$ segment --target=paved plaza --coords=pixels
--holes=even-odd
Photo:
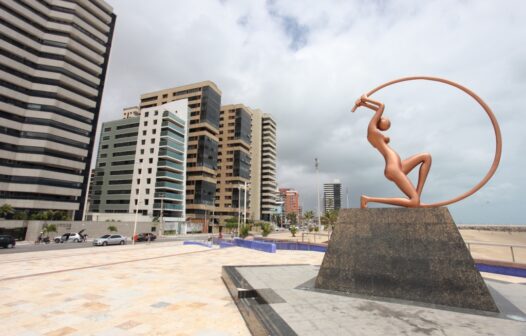
[[[221,279],[221,265],[290,263],[295,264],[320,264],[324,254],[312,252],[279,251],[276,255],[241,248],[213,249],[197,246],[186,246],[173,242],[148,245],[97,247],[81,249],[2,255],[0,261],[2,271],[0,275],[0,320],[2,324],[2,335],[45,335],[49,336],[72,335],[250,335],[249,331]]]
[[[320,265],[324,253],[300,251],[279,251],[273,254],[235,247],[225,249],[209,248],[191,245],[182,246],[180,242],[164,242],[150,245],[95,247],[72,250],[62,250],[1,255],[0,262],[2,271],[0,275],[0,320],[2,324],[2,335],[225,335],[251,335],[221,278],[222,265],[278,265],[297,264]],[[493,278],[495,285],[514,284],[510,289],[518,300],[514,303],[522,308],[526,307],[524,279],[484,274],[485,279]],[[292,325],[302,334],[314,334],[313,321],[323,322],[317,314],[316,319],[289,311],[284,311],[285,316],[292,316]],[[379,329],[381,320],[390,325],[393,318],[377,315],[372,311],[363,313],[372,328]],[[496,318],[495,326],[507,327],[514,331],[523,329],[524,323]],[[277,291],[289,301],[300,290]],[[364,326],[358,327],[355,316],[353,331],[357,334],[368,334]],[[473,317],[464,314],[467,331],[469,321],[488,319],[479,316]],[[285,280],[279,285],[287,287],[297,285],[283,274]],[[301,290],[311,299],[316,293]],[[336,332],[335,325],[331,325],[325,332]],[[307,299],[302,306],[311,304]],[[279,309],[288,309],[283,304]]]

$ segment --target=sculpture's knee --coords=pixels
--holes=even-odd
[[[432,160],[432,158],[431,154],[427,152],[422,154],[422,161],[425,163],[431,164]]]
[[[415,208],[420,206],[420,197],[417,195],[410,198],[409,201],[408,207]]]

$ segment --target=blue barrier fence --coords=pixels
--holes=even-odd
[[[504,266],[489,265],[485,264],[477,263],[476,266],[479,271],[484,272],[500,274],[519,277],[525,277],[526,279],[526,270],[521,268],[516,268]]]
[[[194,241],[185,241],[184,240],[183,245],[197,245],[211,248],[213,246],[211,245],[213,244],[209,243]]]
[[[246,240],[238,238],[234,238],[233,242],[236,246],[253,249],[265,252],[272,253],[276,253],[276,244],[252,240]]]

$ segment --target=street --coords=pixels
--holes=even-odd
[[[40,243],[42,244],[26,243],[28,242],[21,243],[17,243],[16,247],[11,249],[4,248],[0,248],[0,254],[7,254],[29,252],[47,251],[56,250],[79,249],[90,247],[93,247],[91,239],[86,242],[80,243],[56,243],[52,242],[48,244]],[[191,235],[186,235],[158,238],[149,244],[155,244],[159,242],[181,241],[188,240],[207,240],[212,234],[189,234]],[[137,242],[134,244],[148,244],[148,242]],[[131,245],[132,243],[129,238],[126,244]],[[112,246],[101,247],[102,248],[111,248]]]

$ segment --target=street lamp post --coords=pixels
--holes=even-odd
[[[317,203],[318,223],[320,233],[321,231],[321,222],[320,203],[320,199],[319,180],[319,167],[318,160],[319,159],[315,158],[316,179],[317,191]]]
[[[244,187],[244,225],[246,225],[247,205],[247,185],[248,185],[246,181],[245,180]]]
[[[141,169],[139,177],[139,181],[138,192],[136,201],[135,214],[134,227],[132,239],[132,245],[136,244],[135,243],[135,238],[137,230],[138,213],[138,209],[140,201],[141,188],[142,184],[144,167],[144,160],[141,164]]]
[[[161,203],[160,218],[160,222],[159,235],[163,234],[164,226],[164,199],[165,195],[166,194],[163,193],[159,194],[161,199]]]
[[[241,195],[240,190],[240,186],[238,186],[238,225],[237,234],[239,238],[240,236],[240,229],[241,217],[240,196]]]

